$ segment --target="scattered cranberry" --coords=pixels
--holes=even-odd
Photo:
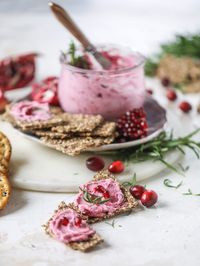
[[[146,114],[143,108],[137,108],[139,109],[134,109],[130,111],[127,112],[118,119],[117,124],[117,130],[119,134],[119,139],[122,138],[127,140],[125,141],[129,141],[143,138],[143,137],[147,136],[148,127],[146,119]]]
[[[66,226],[68,225],[69,221],[65,216],[60,222],[61,225]]]
[[[119,161],[115,161],[109,165],[108,170],[112,173],[120,173],[124,171],[124,165],[122,161],[118,160]]]
[[[175,91],[171,89],[169,89],[166,94],[167,98],[171,101],[175,101],[177,99],[177,95]]]
[[[149,207],[153,206],[157,201],[158,197],[158,196],[156,192],[152,190],[147,190],[142,194],[141,198],[141,202],[144,206]]]
[[[74,224],[76,225],[74,226],[80,227],[81,223],[82,223],[82,219],[80,217],[76,217],[75,220]]]
[[[179,107],[184,113],[188,113],[192,108],[191,104],[185,101],[184,101],[180,103]]]
[[[141,199],[142,195],[146,190],[143,186],[139,185],[135,185],[130,187],[130,192],[133,197],[137,199]]]
[[[102,170],[104,168],[105,164],[102,158],[97,156],[93,156],[95,157],[91,157],[86,160],[86,165],[89,170],[97,172],[98,171]]]
[[[151,95],[153,95],[153,90],[151,89],[146,89],[146,92]]]
[[[164,87],[168,87],[170,84],[170,80],[167,78],[163,78],[161,81],[161,82]]]

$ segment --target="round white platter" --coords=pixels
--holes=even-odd
[[[13,186],[17,188],[40,191],[53,192],[77,192],[80,184],[84,183],[92,179],[94,173],[87,169],[85,165],[85,161],[92,153],[86,153],[76,157],[70,157],[26,138],[21,134],[12,128],[12,126],[6,122],[0,121],[0,129],[7,135],[11,142],[13,150],[12,154],[10,172],[10,179]],[[126,170],[126,171],[118,176],[119,181],[123,182],[128,180],[133,176],[133,172],[137,174],[137,180],[140,181],[153,176],[157,174],[166,168],[162,163],[158,162],[147,162],[131,164]],[[170,163],[175,163],[181,156],[179,152],[173,152],[166,157],[166,160]],[[105,158],[107,166],[112,160],[112,158]]]

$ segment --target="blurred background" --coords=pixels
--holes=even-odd
[[[147,56],[157,51],[160,44],[173,38],[176,33],[190,33],[197,32],[200,28],[200,21],[199,16],[200,4],[200,0],[177,0],[171,1],[149,0],[65,0],[55,1],[68,10],[73,18],[93,42],[102,43],[106,42],[111,43],[116,43],[135,48]],[[58,58],[61,50],[65,50],[71,37],[67,31],[59,24],[51,13],[49,9],[47,0],[0,0],[0,58],[14,54],[32,51],[40,52],[42,56],[39,61],[39,79],[49,74],[58,74],[60,70]]]

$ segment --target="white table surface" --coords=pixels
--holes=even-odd
[[[199,161],[194,159],[194,155],[188,152],[183,162],[185,166],[190,164],[190,168],[185,177],[180,176],[168,171],[146,181],[146,185],[159,193],[159,203],[155,208],[143,210],[131,215],[117,218],[115,229],[105,223],[100,223],[93,226],[105,239],[105,243],[101,248],[87,254],[74,251],[51,239],[43,233],[41,226],[49,217],[60,201],[64,200],[68,202],[73,198],[73,194],[61,194],[43,193],[13,190],[11,199],[6,209],[0,213],[0,266],[51,266],[67,265],[98,266],[102,265],[129,266],[185,266],[189,265],[199,266],[200,260],[199,246],[200,240],[200,220],[199,197],[181,195],[190,187],[194,192],[200,193]],[[172,1],[146,0],[126,0],[122,1],[116,0],[109,1],[103,0],[70,0],[58,2],[65,5],[92,40],[96,42],[111,42],[133,46],[145,54],[155,51],[161,42],[170,38],[175,32],[195,31],[199,29],[199,16],[200,2],[196,0],[178,0]],[[58,56],[60,51],[66,47],[69,40],[69,36],[50,14],[46,5],[47,1],[19,0],[0,0],[0,57],[20,52],[33,51],[39,51],[42,55],[39,61],[38,79],[50,74],[59,74]],[[183,132],[192,130],[195,122],[200,123],[194,112],[189,116],[178,114],[179,118],[183,123]],[[162,182],[166,178],[171,178],[175,183],[183,180],[183,186],[176,190],[165,187]],[[167,104],[161,93],[158,98],[165,105]],[[195,102],[199,102],[199,95],[191,98]],[[168,104],[168,109],[174,106]]]

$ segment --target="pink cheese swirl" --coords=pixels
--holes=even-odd
[[[88,225],[85,220],[82,220],[79,216],[74,210],[70,209],[64,209],[66,210],[59,211],[55,214],[49,224],[49,228],[56,240],[67,244],[68,243],[72,242],[85,241],[91,236],[95,234],[95,231],[91,228]],[[68,223],[63,223],[66,219]],[[77,218],[79,222],[77,224]]]
[[[91,202],[91,203],[84,200],[84,192],[82,191],[78,194],[75,200],[75,203],[78,207],[81,212],[91,217],[102,217],[106,214],[112,214],[122,206],[124,202],[124,195],[120,188],[119,184],[114,180],[112,178],[108,178],[110,179],[107,179],[95,181],[90,182],[85,185],[80,186],[80,189],[89,192],[90,194],[104,198],[103,194],[100,192],[98,192],[98,187],[101,186],[105,189],[107,195],[109,195],[109,200],[101,204],[102,203],[96,204]]]
[[[49,106],[47,103],[39,103],[35,101],[22,101],[13,105],[10,112],[16,119],[23,121],[27,121],[29,122],[41,120],[39,121],[51,119],[51,116]]]

